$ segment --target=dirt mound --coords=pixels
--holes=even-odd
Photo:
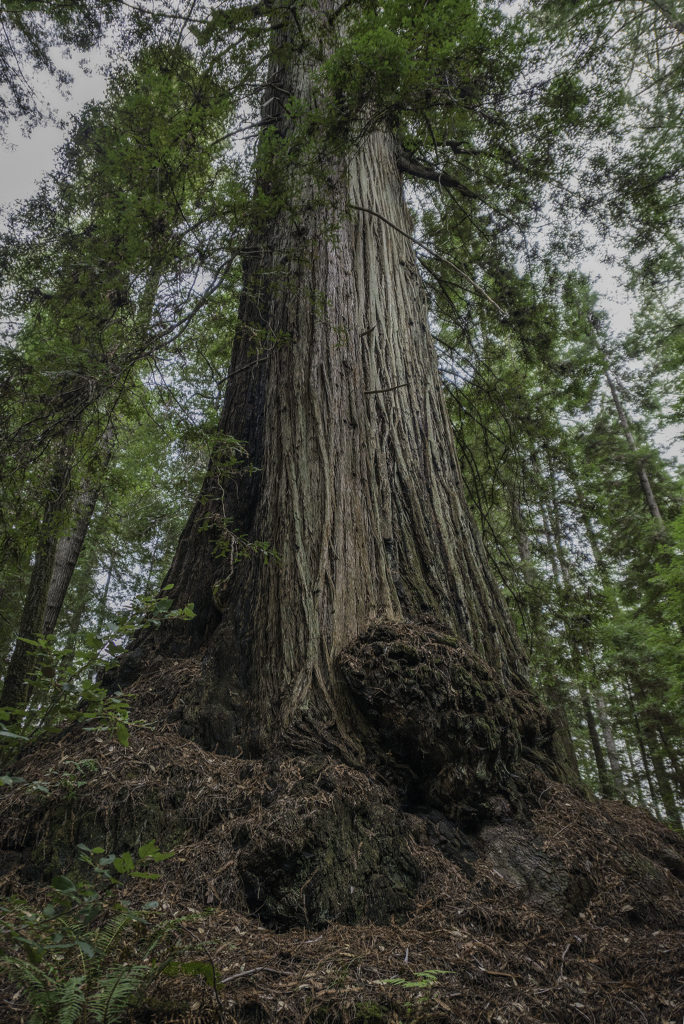
[[[212,962],[224,983],[217,994],[196,979],[166,979],[148,994],[148,1006],[131,1019],[142,1021],[262,1021],[361,1024],[372,1022],[490,1022],[504,1024],[551,1022],[680,1022],[684,865],[680,840],[644,813],[617,803],[590,801],[538,770],[526,769],[524,817],[503,797],[490,796],[487,821],[467,828],[426,798],[413,803],[381,764],[353,768],[326,754],[293,756],[275,751],[267,761],[217,755],[180,735],[167,703],[154,728],[134,727],[128,749],[98,734],[73,731],[26,754],[18,772],[26,782],[3,793],[0,802],[0,865],[3,889],[40,901],[52,872],[67,870],[77,842],[121,852],[150,839],[176,851],[155,887],[164,913],[176,915],[208,908],[208,914],[186,924],[187,940]],[[168,665],[157,679],[182,699],[183,687],[170,677],[190,671],[184,664]],[[131,900],[150,898],[149,882],[133,881],[128,887]],[[21,1020],[16,1001],[0,1004],[0,1019]]]

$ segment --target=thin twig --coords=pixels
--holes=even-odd
[[[221,984],[226,984],[229,982],[240,979],[258,972],[265,971],[277,974],[282,974],[282,972],[272,968],[264,966],[260,966],[241,972],[229,976],[221,979]]]
[[[404,382],[394,386],[364,391],[364,394],[369,395],[390,392],[404,387],[408,387],[408,382]]]

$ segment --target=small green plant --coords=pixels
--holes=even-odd
[[[390,1012],[387,1007],[384,1007],[374,1002],[366,1001],[355,1004],[354,1015],[355,1024],[382,1024],[382,1022],[387,1022],[390,1016]]]
[[[108,854],[100,847],[79,846],[80,861],[86,866],[90,880],[81,877],[58,876],[52,880],[50,901],[39,910],[16,898],[5,902],[0,927],[1,944],[8,952],[0,957],[0,970],[18,985],[31,1008],[30,1024],[87,1024],[117,1024],[160,972],[202,975],[216,988],[212,965],[197,960],[184,964],[175,959],[158,962],[152,956],[165,938],[182,923],[177,919],[159,920],[154,899],[137,910],[119,896],[120,884],[126,878],[157,880],[159,873],[148,868],[173,856],[173,852],[161,852],[153,840],[140,846],[136,853]]]
[[[130,702],[121,692],[109,692],[102,683],[101,670],[114,664],[124,651],[126,640],[141,629],[157,627],[164,621],[193,619],[194,613],[191,606],[173,610],[168,587],[164,587],[160,596],[151,598],[140,597],[121,618],[115,631],[104,637],[91,630],[83,634],[79,646],[72,649],[63,649],[54,635],[43,635],[21,641],[36,649],[35,667],[27,685],[27,700],[25,706],[14,708],[0,708],[0,753],[5,764],[13,758],[24,743],[39,736],[50,735],[71,724],[78,723],[87,730],[109,732],[124,746],[129,744]],[[3,774],[0,784],[8,785],[18,780]]]

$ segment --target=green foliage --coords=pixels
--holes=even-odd
[[[167,859],[174,853],[159,851],[154,840],[140,846],[136,856],[127,851],[118,856],[105,854],[103,848],[79,845],[80,860],[89,870],[90,880],[75,876],[56,876],[51,883],[50,902],[38,909],[17,898],[5,901],[0,928],[3,950],[0,963],[4,971],[19,987],[31,1007],[31,1024],[77,1024],[88,1020],[100,1024],[114,1024],[125,1019],[128,1010],[164,969],[181,970],[186,966],[175,960],[157,962],[152,955],[183,922],[159,918],[156,901],[149,901],[139,910],[118,896],[118,889],[126,878],[157,879],[159,875],[144,868]],[[194,960],[187,965],[189,973],[206,976],[206,965]]]
[[[234,99],[220,70],[198,64],[184,47],[166,40],[135,51],[112,77],[106,99],[83,109],[59,155],[58,170],[43,181],[37,194],[12,213],[0,247],[3,282],[0,358],[0,582],[6,610],[0,625],[0,653],[4,658],[17,634],[41,634],[41,600],[27,593],[26,582],[37,562],[48,561],[51,538],[68,536],[82,513],[82,494],[92,492],[95,509],[90,527],[106,531],[114,521],[127,524],[112,546],[115,582],[110,596],[125,600],[160,577],[162,560],[176,540],[206,462],[235,314],[236,253],[244,234],[239,214],[244,196],[238,165],[225,146],[217,153],[209,145],[233,110]],[[30,596],[38,620],[20,628],[23,607]],[[164,489],[177,502],[174,511],[159,495]],[[140,566],[137,578],[126,567]],[[91,565],[91,581],[99,568]]]
[[[406,979],[402,977],[395,977],[383,980],[381,984],[393,985],[407,989],[427,989],[431,988],[439,982],[440,976],[454,973],[449,971],[436,969],[431,969],[415,973],[412,979]]]
[[[463,335],[445,329],[442,341],[456,347],[443,365],[466,487],[490,553],[530,652],[533,678],[550,703],[561,709],[572,733],[581,771],[598,792],[614,796],[619,790],[635,800],[653,802],[675,822],[676,812],[667,790],[675,781],[681,755],[682,705],[681,617],[679,558],[682,487],[681,467],[665,460],[652,442],[664,404],[671,402],[672,382],[662,378],[659,393],[651,385],[636,338],[629,340],[629,355],[610,327],[587,280],[576,273],[561,275],[535,282],[523,333],[500,339],[492,327]],[[644,495],[644,473],[656,493],[665,527],[653,519]],[[608,739],[612,744],[612,763],[598,766],[597,755],[605,760]],[[628,361],[638,353],[641,361],[635,373]]]
[[[126,641],[141,630],[158,627],[163,621],[187,621],[195,617],[191,606],[174,609],[166,586],[157,598],[139,597],[129,611],[120,616],[116,630],[106,636],[94,631],[85,631],[77,648],[65,649],[54,635],[23,640],[35,650],[35,667],[28,683],[29,700],[26,705],[16,708],[0,708],[0,750],[6,763],[22,744],[39,737],[52,735],[71,725],[78,725],[89,731],[108,732],[124,746],[129,745],[130,704],[124,693],[108,691],[101,670],[111,667],[123,652]]]

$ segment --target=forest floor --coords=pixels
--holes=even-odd
[[[274,756],[267,761],[217,755],[180,736],[172,721],[155,726],[133,727],[127,748],[101,733],[75,730],[43,743],[24,756],[19,773],[26,783],[6,789],[0,802],[0,881],[3,891],[40,905],[48,900],[51,874],[68,872],[78,842],[117,853],[152,839],[175,855],[159,867],[160,880],[128,878],[117,896],[139,906],[152,898],[160,903],[153,918],[175,918],[179,924],[155,956],[211,963],[217,984],[186,976],[156,978],[131,1016],[131,1022],[334,1024],[472,1024],[575,1024],[681,1024],[684,1002],[684,858],[680,839],[645,813],[617,802],[592,800],[538,773],[525,817],[503,813],[470,835],[433,808],[403,807],[379,772],[349,767],[330,756]],[[0,982],[0,1022],[29,1020],[15,985]]]

